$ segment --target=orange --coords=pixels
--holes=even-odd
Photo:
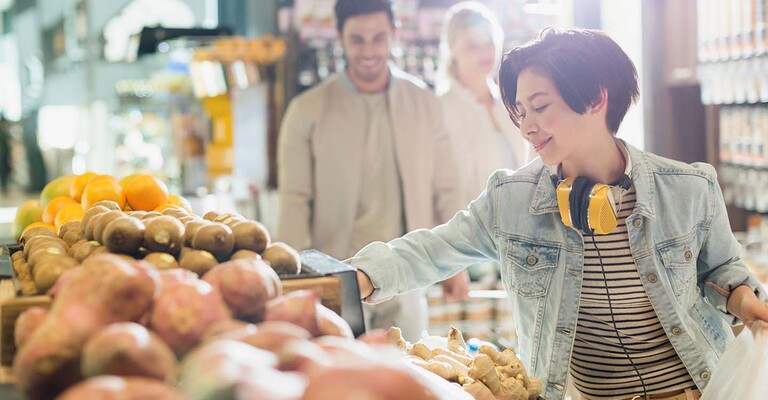
[[[19,239],[24,229],[29,225],[33,223],[42,221],[42,217],[43,209],[38,199],[33,199],[25,202],[20,206],[18,208],[12,225],[13,237]]]
[[[164,203],[154,209],[153,211],[157,212],[161,212],[167,209],[174,208],[174,209],[178,209],[181,211],[188,211],[179,205],[170,203]]]
[[[22,236],[27,230],[38,227],[42,227],[50,229],[52,232],[57,233],[57,231],[54,225],[42,222],[36,222],[29,225],[22,231]]]
[[[130,174],[126,176],[119,180],[119,184],[124,190],[130,183],[131,182],[138,177],[144,176],[142,175],[144,174],[135,173],[134,174]]]
[[[45,208],[49,201],[56,197],[63,196],[69,196],[69,190],[71,181],[75,179],[75,175],[64,175],[51,181],[45,186],[41,192],[40,199],[41,206]]]
[[[92,179],[88,184],[95,184],[110,183],[114,185],[119,185],[119,181],[113,176],[105,174],[101,175],[98,175],[93,178]]]
[[[96,179],[85,187],[81,200],[81,205],[84,210],[88,210],[95,203],[102,200],[111,200],[116,202],[121,209],[125,209],[126,201],[125,195],[118,183],[107,180],[101,180],[97,181]]]
[[[168,202],[169,196],[167,186],[159,179],[150,175],[142,175],[134,178],[130,181],[125,189],[126,200],[133,210],[147,211],[151,211],[160,206]]]
[[[99,175],[93,172],[86,172],[78,176],[70,182],[69,195],[75,200],[79,202],[81,200],[82,194],[86,185]]]
[[[68,205],[73,204],[77,204],[77,202],[71,198],[67,196],[61,196],[53,198],[44,208],[42,215],[42,221],[49,224],[53,224],[56,214],[63,208]]]
[[[192,208],[191,204],[188,199],[185,198],[181,196],[174,194],[170,194],[168,197],[168,203],[171,204],[179,206],[191,213],[192,212]]]
[[[54,219],[54,223],[57,233],[63,225],[69,222],[74,221],[81,221],[83,217],[84,213],[81,204],[77,203],[73,203],[64,206],[56,215]]]

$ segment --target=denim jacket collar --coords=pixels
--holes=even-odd
[[[645,216],[650,219],[655,219],[654,197],[653,186],[653,172],[649,162],[641,151],[628,144],[624,140],[618,139],[626,148],[632,164],[631,176],[637,197],[635,209],[637,213]],[[538,215],[549,213],[558,212],[558,206],[557,202],[556,191],[551,179],[548,168],[545,165],[541,170],[534,196],[529,210],[531,214]]]

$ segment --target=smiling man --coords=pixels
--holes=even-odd
[[[282,124],[278,146],[279,210],[276,238],[300,249],[315,248],[338,259],[347,259],[370,242],[390,240],[412,230],[433,227],[450,219],[455,212],[466,207],[460,199],[452,154],[437,100],[422,82],[398,69],[389,60],[397,28],[391,0],[338,0],[335,8],[338,30],[347,62],[346,68],[316,87],[295,98],[290,104]],[[399,326],[408,340],[416,340],[427,326],[426,300],[422,289],[380,304],[364,306],[367,329]],[[448,299],[466,297],[468,279],[464,273],[442,283]]]

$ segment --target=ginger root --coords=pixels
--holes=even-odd
[[[388,337],[390,342],[398,347],[398,349],[404,352],[407,351],[410,346],[410,344],[403,338],[401,329],[397,327],[390,327],[387,331]]]
[[[472,383],[463,385],[463,389],[470,394],[477,400],[496,400],[496,398],[486,385],[479,381],[473,381]]]
[[[452,326],[447,337],[448,350],[461,355],[468,355],[466,342],[464,340],[462,332]]]
[[[475,359],[469,372],[470,377],[485,384],[497,399],[502,400],[529,400],[529,394],[522,382],[514,378],[508,378],[502,379],[495,366],[491,357],[485,354],[478,354]]]

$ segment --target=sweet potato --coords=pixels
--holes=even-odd
[[[16,320],[14,328],[14,341],[17,351],[24,345],[34,332],[44,321],[48,314],[48,310],[44,308],[35,306],[23,311]]]
[[[303,385],[298,382],[290,382],[280,383],[284,376],[274,369],[277,365],[277,359],[274,354],[233,340],[217,340],[197,348],[188,355],[182,362],[179,386],[183,391],[186,397],[190,399],[233,399],[237,398],[248,399],[281,399],[298,398],[303,391]],[[268,379],[270,392],[255,393],[252,388],[257,385],[254,381],[260,377]],[[291,391],[294,396],[280,396],[281,391]]]
[[[256,331],[255,325],[247,323],[247,322],[235,319],[225,319],[217,322],[208,328],[203,336],[202,341],[207,342],[221,338],[228,337],[233,332],[238,332],[245,329]]]
[[[262,349],[274,352],[280,351],[284,346],[293,341],[300,340],[307,340],[312,337],[310,333],[304,329],[296,325],[290,323],[279,321],[264,322],[255,326],[251,325],[245,328],[227,333],[227,337],[250,345]]]
[[[344,367],[330,367],[310,376],[310,380],[302,399],[307,400],[322,400],[326,399],[343,400],[351,400],[365,398],[384,400],[417,399],[430,400],[439,398],[412,375],[400,367],[381,364],[369,364]]]
[[[267,301],[281,295],[282,289],[279,278],[272,268],[263,261],[258,259],[240,259],[226,262],[215,267],[205,274],[203,279],[219,290],[225,302],[236,318],[256,323],[263,321]]]
[[[66,390],[57,400],[112,400],[116,399],[125,400],[144,400],[148,399],[157,400],[182,400],[183,396],[174,388],[156,380],[142,377],[125,377],[105,375],[89,379]]]
[[[113,322],[134,321],[147,312],[153,300],[159,279],[156,273],[136,262],[132,263],[105,253],[92,258],[81,266],[71,270],[57,292],[48,316],[14,357],[13,369],[20,388],[30,400],[53,397],[62,390],[80,380],[80,352],[86,341],[101,328]]]
[[[316,307],[318,322],[319,335],[330,335],[343,337],[354,340],[354,335],[348,323],[340,316],[331,310],[317,302]]]
[[[301,327],[307,330],[314,336],[319,335],[319,329],[316,304],[318,303],[318,299],[317,295],[314,291],[304,290],[298,290],[272,300],[267,303],[265,321],[283,321],[292,323]]]
[[[158,336],[141,325],[131,322],[111,324],[90,338],[83,348],[81,364],[82,374],[86,377],[101,375],[138,376],[173,382],[177,371],[177,362],[173,351]]]
[[[185,269],[179,268],[174,268],[172,269],[159,271],[159,274],[161,282],[161,288],[172,284],[181,282],[186,281],[196,281],[200,278],[193,272]]]
[[[179,357],[201,342],[204,334],[209,327],[219,321],[231,318],[231,314],[224,303],[218,290],[206,282],[201,280],[183,281],[172,285],[164,286],[152,309],[150,326],[171,348]]]

